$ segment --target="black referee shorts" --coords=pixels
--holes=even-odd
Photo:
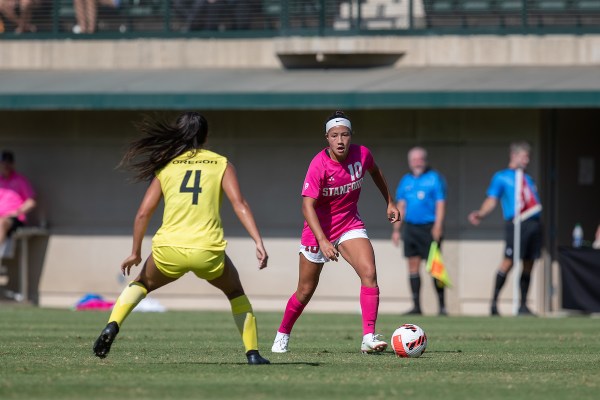
[[[404,223],[402,229],[402,238],[404,245],[404,257],[410,257],[419,256],[423,259],[428,259],[430,247],[433,240],[431,232],[433,224],[425,224],[419,225],[407,223]]]
[[[520,255],[520,259],[525,260],[535,260],[540,258],[543,238],[541,223],[539,219],[529,219],[521,222]],[[506,258],[513,258],[514,250],[513,246],[514,238],[514,225],[512,221],[506,221],[505,230],[505,235],[506,245],[504,254]]]

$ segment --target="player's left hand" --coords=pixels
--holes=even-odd
[[[261,241],[261,243],[257,244],[256,249],[256,256],[258,261],[259,267],[259,269],[263,269],[267,267],[268,257],[268,255],[264,246]]]
[[[129,256],[123,261],[123,262],[121,266],[122,275],[127,276],[130,274],[130,270],[133,266],[137,266],[141,262],[141,258],[139,255],[133,254]]]
[[[387,216],[390,223],[394,223],[402,220],[401,219],[400,213],[397,207],[394,203],[389,203],[387,209]]]

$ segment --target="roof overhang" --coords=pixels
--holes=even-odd
[[[356,70],[208,69],[189,70],[45,71],[0,71],[0,110],[16,110],[199,109],[259,109],[263,110],[343,108],[347,109],[370,108],[384,109],[397,108],[529,108],[600,107],[600,67],[463,67],[381,68]]]

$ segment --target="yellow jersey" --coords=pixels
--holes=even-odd
[[[216,153],[203,149],[193,151],[189,151],[171,160],[166,166],[155,174],[160,181],[165,204],[162,224],[153,239],[153,246],[167,246],[213,250],[224,250],[226,246],[220,214],[220,210],[222,199],[222,180],[227,164],[227,158]]]

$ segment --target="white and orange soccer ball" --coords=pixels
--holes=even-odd
[[[412,324],[404,324],[394,331],[391,338],[392,348],[398,357],[409,358],[416,358],[421,356],[425,352],[427,345],[427,337],[423,329],[416,325]]]

